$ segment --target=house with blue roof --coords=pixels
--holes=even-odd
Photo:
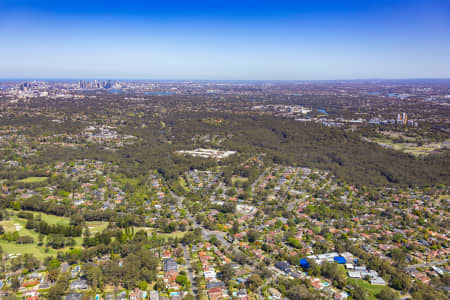
[[[305,269],[309,269],[310,268],[310,264],[308,260],[305,258],[300,259],[300,263],[299,261],[301,267]]]
[[[339,264],[346,264],[346,259],[342,256],[336,256],[338,257],[334,257],[334,261],[338,263]]]

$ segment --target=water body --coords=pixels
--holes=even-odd
[[[173,95],[173,92],[145,92],[144,95],[155,95],[160,96],[169,95]]]
[[[115,89],[114,89],[110,90],[108,90],[109,93],[118,94],[119,94],[123,91]]]
[[[399,94],[389,93],[388,96],[392,98],[395,98],[404,99],[408,98],[409,95],[407,94]]]

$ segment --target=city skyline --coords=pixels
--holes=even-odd
[[[185,80],[319,80],[422,78],[450,78],[450,4],[445,1],[398,1],[394,4],[387,1],[348,1],[344,5],[322,0],[313,4],[302,1],[273,3],[265,1],[207,3],[199,1],[193,2],[150,3],[103,1],[92,3],[85,1],[59,3],[55,1],[1,1],[0,6],[0,33],[3,45],[0,49],[0,78],[95,78]]]

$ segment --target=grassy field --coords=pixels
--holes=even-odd
[[[39,234],[34,231],[25,228],[26,220],[19,218],[16,216],[12,216],[9,220],[5,220],[0,222],[7,232],[11,232],[18,231],[20,236],[30,236],[34,238],[34,243],[30,244],[17,244],[14,242],[9,242],[4,240],[0,240],[0,245],[4,252],[11,254],[33,254],[37,257],[41,259],[51,255],[56,255],[57,251],[63,251],[68,250],[68,248],[55,250],[57,249],[48,248],[48,252],[47,253],[44,246],[38,246],[38,242]],[[81,246],[83,238],[79,237],[75,238],[76,242],[76,246]]]
[[[177,231],[176,232],[170,233],[164,233],[156,232],[157,235],[161,237],[170,238],[168,237],[177,238],[181,238],[184,236],[185,232]],[[135,232],[142,230],[146,231],[149,236],[152,235],[153,232],[155,232],[154,228],[144,227],[135,227]]]
[[[39,216],[40,216],[41,220],[45,221],[45,222],[49,224],[69,225],[69,222],[70,224],[69,218],[58,216],[46,214],[45,213],[33,212],[33,214],[35,218]]]
[[[47,256],[56,255],[57,251],[64,251],[69,250],[69,248],[57,249],[48,248],[48,252],[46,252],[45,246],[38,246],[39,238],[39,234],[33,230],[25,229],[26,220],[19,218],[16,216],[12,216],[8,220],[0,222],[7,232],[11,232],[18,231],[20,236],[24,236],[25,235],[30,236],[34,239],[34,243],[31,244],[19,245],[14,242],[9,242],[4,240],[0,240],[0,245],[4,252],[11,254],[33,254],[37,257],[42,259]],[[76,247],[80,247],[83,242],[83,237],[77,237],[73,239],[75,239],[76,243]],[[68,218],[64,223],[69,223]],[[45,245],[45,238],[44,240],[44,245]],[[49,219],[47,215],[47,220]],[[57,220],[52,220],[55,222]],[[61,222],[60,220],[57,221]]]
[[[4,240],[0,240],[0,246],[6,253],[13,254],[32,254],[41,259],[42,259],[48,256],[52,256],[56,255],[58,251],[67,251],[71,248],[54,249],[50,248],[46,249],[44,240],[44,246],[38,246],[38,242],[39,234],[32,230],[26,229],[25,227],[27,220],[17,217],[17,212],[12,210],[8,209],[10,216],[8,220],[0,221],[0,225],[4,227],[7,232],[11,232],[18,231],[20,236],[32,236],[35,242],[31,244],[20,245],[13,242],[9,242]],[[69,218],[57,216],[36,212],[32,212],[35,216],[39,215],[41,219],[50,224],[57,224],[68,225],[70,221]],[[87,222],[87,226],[92,234],[102,231],[108,227],[108,222]],[[162,233],[158,232],[157,235],[166,238],[180,238],[184,236],[185,232]],[[142,227],[135,227],[135,231],[144,230],[150,235],[154,232],[154,228]],[[76,245],[75,247],[81,247],[83,238],[81,237],[75,237]]]
[[[419,156],[427,155],[436,150],[440,147],[436,144],[427,144],[420,146],[419,146],[415,143],[396,143],[390,139],[386,138],[372,138],[372,140],[382,146],[393,149],[398,151],[402,151],[408,153],[412,155]]]
[[[48,256],[52,256],[56,255],[57,251],[51,248],[49,248],[49,250],[46,254],[45,249],[45,247],[39,246],[38,247],[36,243],[30,244],[19,245],[14,242],[8,242],[4,240],[0,240],[0,246],[3,250],[5,252],[9,254],[32,254],[38,258],[38,259],[42,259]]]
[[[18,231],[20,236],[25,236],[25,235],[33,237],[35,242],[33,244],[19,245],[14,242],[9,242],[4,240],[0,240],[0,245],[5,252],[12,254],[24,253],[34,254],[36,257],[41,258],[52,255],[56,255],[57,251],[66,251],[70,248],[56,249],[48,248],[48,252],[45,252],[45,246],[38,246],[38,240],[39,234],[32,230],[25,229],[26,219],[18,218],[16,212],[8,209],[8,212],[14,214],[7,220],[1,221],[0,224],[4,227],[7,232],[11,232]],[[55,224],[68,225],[70,221],[69,218],[57,216],[36,212],[32,212],[35,216],[39,215],[42,220],[50,224]],[[90,232],[94,234],[103,230],[108,226],[108,222],[87,222],[87,227],[89,228]],[[75,237],[76,245],[75,247],[80,247],[82,244],[82,237]]]
[[[114,176],[113,179],[117,181],[119,181],[120,184],[123,185],[129,184],[133,186],[137,186],[139,183],[139,179],[135,178],[129,178],[122,176]]]
[[[96,234],[94,233],[100,232],[107,228],[108,224],[108,222],[92,221],[94,222],[87,222],[87,227],[88,227],[91,234]]]
[[[180,232],[176,231],[178,232],[168,233],[157,233],[158,236],[163,236],[167,238],[171,237],[174,238],[182,238],[184,236],[185,232]]]
[[[367,298],[371,300],[375,300],[377,299],[376,296],[384,287],[385,286],[377,285],[373,285],[366,281],[362,279],[348,279],[349,281],[350,282],[362,288],[367,291],[369,297]]]
[[[20,180],[19,180],[16,182],[23,183],[40,183],[46,181],[47,181],[48,177],[30,177]]]
[[[244,177],[233,176],[231,179],[233,184],[235,184],[237,182],[243,183],[248,181],[248,178]]]
[[[52,215],[40,212],[27,211],[25,211],[33,214],[35,218],[39,216],[42,220],[49,224],[56,225],[54,224],[67,225],[70,223],[69,218],[60,216]],[[8,213],[10,214],[17,215],[17,212],[11,209],[7,209]],[[22,220],[26,223],[25,219],[17,219]]]

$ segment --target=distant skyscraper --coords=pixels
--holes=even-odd
[[[87,87],[86,81],[84,80],[79,80],[79,88],[82,89],[86,89]]]
[[[27,91],[29,87],[30,88],[31,87],[30,83],[26,82],[25,82],[19,86],[19,89],[22,91]]]
[[[103,88],[108,89],[112,87],[112,83],[111,80],[107,80],[109,81],[104,81],[103,84]]]
[[[401,113],[403,114],[397,114],[397,124],[407,125],[407,119],[408,121],[407,114],[405,113]]]

